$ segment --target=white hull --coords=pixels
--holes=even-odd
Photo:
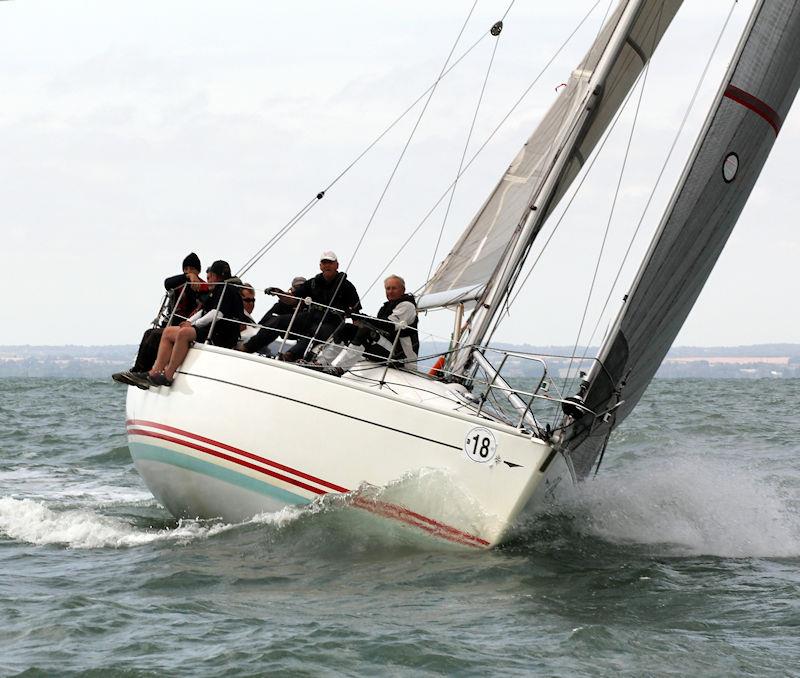
[[[561,454],[555,454],[548,444],[510,426],[474,414],[453,392],[461,387],[436,382],[408,372],[390,369],[381,388],[382,367],[337,378],[285,363],[208,346],[192,348],[172,388],[129,389],[127,402],[128,440],[136,468],[156,498],[175,516],[220,517],[233,522],[290,505],[305,504],[326,493],[347,493],[368,486],[389,489],[353,494],[352,505],[406,524],[447,541],[475,547],[490,547],[502,540],[521,513],[534,507],[567,470]],[[496,456],[488,463],[475,462],[464,450],[465,438],[478,426],[489,429],[496,442]]]

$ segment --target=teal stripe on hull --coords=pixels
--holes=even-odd
[[[272,498],[288,505],[297,505],[308,504],[311,500],[302,496],[224,467],[173,450],[139,442],[128,442],[129,448],[134,461],[143,460],[159,462],[205,475],[210,477]]]

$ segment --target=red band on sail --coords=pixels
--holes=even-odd
[[[772,126],[776,134],[778,134],[782,125],[782,120],[778,113],[766,103],[749,93],[729,83],[725,91],[724,96],[742,105],[755,113],[761,117]]]

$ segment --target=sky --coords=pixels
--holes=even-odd
[[[417,2],[315,1],[284,3],[255,0],[12,0],[0,3],[0,248],[11,285],[4,306],[1,344],[135,344],[160,305],[163,279],[178,272],[185,254],[196,251],[205,266],[222,257],[237,270],[435,81],[473,4],[469,1]],[[420,105],[326,192],[326,196],[243,277],[258,288],[287,285],[293,276],[315,274],[320,251],[335,250],[371,313],[382,303],[381,278],[390,271],[405,276],[410,290],[423,285],[431,265],[442,259],[543,115],[596,34],[610,1],[602,0],[458,183],[447,219],[439,208],[387,270],[387,263],[455,177],[494,45],[485,38],[439,86],[412,136]],[[596,343],[616,311],[687,156],[751,8],[753,0],[686,0],[651,64],[604,256],[581,339]],[[800,149],[800,112],[794,107],[749,202],[676,344],[706,346],[800,341],[797,216],[800,211],[795,155]],[[566,345],[575,343],[634,115],[629,107],[495,339],[535,345]],[[468,158],[509,111],[596,0],[563,0],[558,3],[516,0],[507,16],[468,149]],[[735,3],[732,17],[626,264],[617,289],[609,287],[726,15]],[[509,1],[479,0],[453,53],[460,56],[506,11]],[[422,327],[436,337],[447,336],[452,320],[448,311],[423,317]],[[407,142],[408,146],[383,200],[379,199]],[[260,295],[256,311],[265,311],[272,299]]]

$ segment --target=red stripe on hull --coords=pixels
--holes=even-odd
[[[356,497],[352,504],[360,508],[405,522],[448,540],[477,547],[484,546],[489,546],[489,542],[481,538],[462,531],[412,511],[403,507],[383,502]]]
[[[776,135],[778,134],[782,125],[782,121],[780,115],[771,107],[762,100],[747,92],[729,83],[725,91],[724,96],[749,109],[761,117],[773,127]]]
[[[266,458],[194,433],[159,423],[135,419],[125,422],[129,425],[151,427],[185,436],[204,443],[212,445],[249,458],[282,471],[287,472],[312,482],[317,483],[334,491],[346,493],[348,489],[328,482],[316,477]]]
[[[239,449],[187,431],[154,422],[142,420],[128,420],[128,434],[151,437],[187,447],[245,467],[275,478],[319,495],[325,495],[329,490],[322,489],[213,449],[165,434],[138,428],[135,425],[146,426],[174,433],[230,451],[323,485],[342,493],[349,493],[348,489],[322,480],[310,475]],[[477,548],[490,546],[488,541],[400,506],[355,496],[353,503],[355,507],[402,522],[445,540]]]
[[[238,464],[296,486],[319,495],[326,494],[327,490],[315,487],[301,481],[280,474],[252,463],[212,449],[162,433],[158,433],[141,429],[129,428],[128,433],[132,435],[137,435],[150,437],[167,441],[191,448],[221,459]]]

